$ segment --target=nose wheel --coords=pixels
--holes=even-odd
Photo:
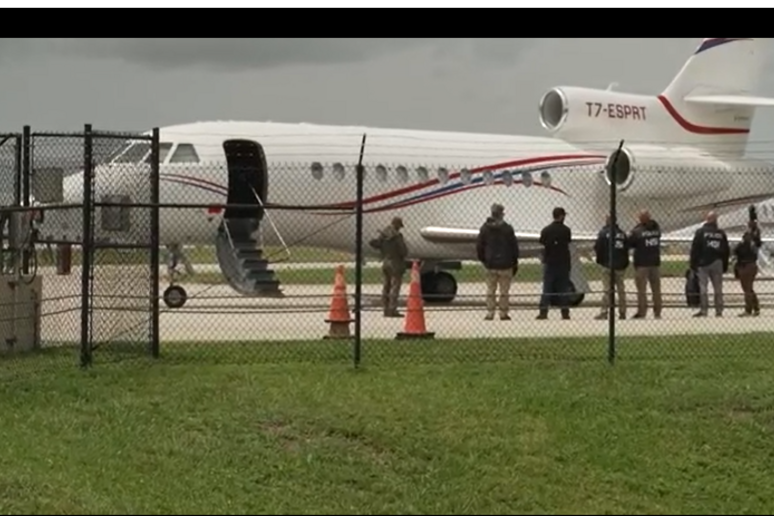
[[[182,286],[175,284],[176,269],[173,267],[170,271],[170,284],[163,292],[162,298],[167,307],[174,309],[183,307],[187,300],[187,292]]]

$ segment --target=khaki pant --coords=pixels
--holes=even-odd
[[[620,315],[625,316],[626,312],[626,298],[624,278],[625,276],[625,270],[620,271],[615,271],[615,287],[617,294],[618,307]],[[605,315],[610,308],[611,302],[609,298],[610,280],[610,269],[603,269],[602,281],[603,285],[603,293],[602,304],[600,313]]]
[[[749,314],[754,313],[759,313],[760,309],[757,295],[754,290],[754,282],[758,272],[758,267],[756,262],[749,263],[738,266],[738,274],[741,287],[744,293],[745,313]]]
[[[647,287],[649,283],[651,289],[654,315],[658,318],[661,314],[662,308],[662,299],[661,284],[660,267],[656,266],[650,266],[646,267],[635,267],[635,284],[637,292],[637,302],[638,308],[637,313],[642,316],[645,316],[647,312]]]
[[[383,278],[382,299],[382,304],[385,316],[397,313],[398,309],[398,299],[401,289],[404,270],[396,268],[389,264],[383,264],[382,269]]]
[[[487,315],[494,316],[496,305],[496,294],[499,287],[499,297],[498,301],[499,311],[501,316],[507,316],[509,311],[509,295],[513,277],[513,269],[503,269],[499,270],[491,269],[487,269],[486,274],[486,279],[487,293],[486,297]]]

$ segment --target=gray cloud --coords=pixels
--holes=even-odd
[[[107,59],[118,59],[152,67],[175,68],[197,66],[222,69],[241,69],[268,68],[285,65],[323,64],[357,62],[410,48],[443,44],[443,40],[415,38],[380,38],[364,39],[330,38],[326,39],[312,38],[138,38],[49,39],[5,39],[0,44],[0,50],[7,59],[11,53],[26,54],[54,54],[76,57]]]
[[[454,39],[311,39],[103,40],[0,40],[3,130],[17,130],[26,123],[46,130],[79,129],[86,121],[104,129],[127,130],[206,120],[260,120],[514,134],[545,135],[537,120],[537,104],[541,95],[556,84],[603,88],[616,81],[620,91],[656,94],[662,91],[697,46],[696,38],[612,39],[486,39],[462,38]],[[772,110],[758,110],[752,139],[774,139]],[[774,77],[769,71],[764,81],[763,95],[774,96]]]

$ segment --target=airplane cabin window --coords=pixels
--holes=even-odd
[[[471,183],[472,175],[470,171],[466,168],[465,168],[461,170],[460,175],[461,182],[466,185]]]
[[[150,154],[151,146],[149,142],[135,142],[121,155],[112,162],[117,163],[142,163],[146,157],[146,156]]]
[[[508,187],[512,186],[514,181],[513,172],[510,170],[505,170],[502,174],[503,182],[506,187]]]
[[[387,175],[388,173],[386,167],[382,165],[377,165],[376,168],[376,173],[378,178],[382,181],[386,181],[387,179]]]
[[[321,180],[322,179],[324,170],[322,164],[318,162],[314,162],[311,166],[311,171],[313,178],[317,180]]]
[[[484,181],[486,185],[490,185],[494,184],[495,180],[493,172],[490,170],[488,170],[484,172]]]
[[[172,163],[199,163],[199,157],[193,145],[186,143],[178,144],[169,162]]]
[[[447,169],[443,167],[440,167],[437,172],[438,173],[438,177],[441,184],[445,184],[448,182],[449,178],[449,173]]]
[[[551,185],[552,180],[551,175],[548,171],[543,171],[541,174],[541,182],[543,186],[550,187]]]
[[[167,156],[173,146],[173,143],[165,142],[161,142],[163,143],[159,143],[159,164],[163,164]],[[146,163],[151,164],[151,153],[149,153],[146,158]]]
[[[345,174],[346,174],[344,166],[340,163],[335,163],[332,168],[333,170],[334,175],[338,180],[342,180],[345,178]]]
[[[407,168],[403,166],[399,166],[396,168],[396,172],[398,179],[402,182],[408,182],[409,178],[409,174]]]
[[[533,178],[531,172],[527,171],[523,172],[522,173],[522,182],[525,187],[529,187],[532,186],[533,182]]]
[[[420,181],[425,181],[429,180],[429,173],[426,167],[418,167],[416,170],[418,177]]]

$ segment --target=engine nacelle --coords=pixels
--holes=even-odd
[[[693,149],[656,147],[655,146],[625,146],[616,157],[617,151],[612,152],[607,160],[604,172],[606,182],[610,185],[614,181],[620,194],[625,197],[670,198],[700,196],[724,191],[732,186],[738,173],[745,170],[759,170],[763,167],[771,168],[762,162],[740,159],[735,160],[723,159],[703,154]]]
[[[572,87],[554,87],[542,96],[539,107],[540,124],[553,135],[569,141],[591,140],[595,141],[624,138],[633,131],[644,131],[644,123],[648,118],[652,99],[638,95],[602,90]]]

